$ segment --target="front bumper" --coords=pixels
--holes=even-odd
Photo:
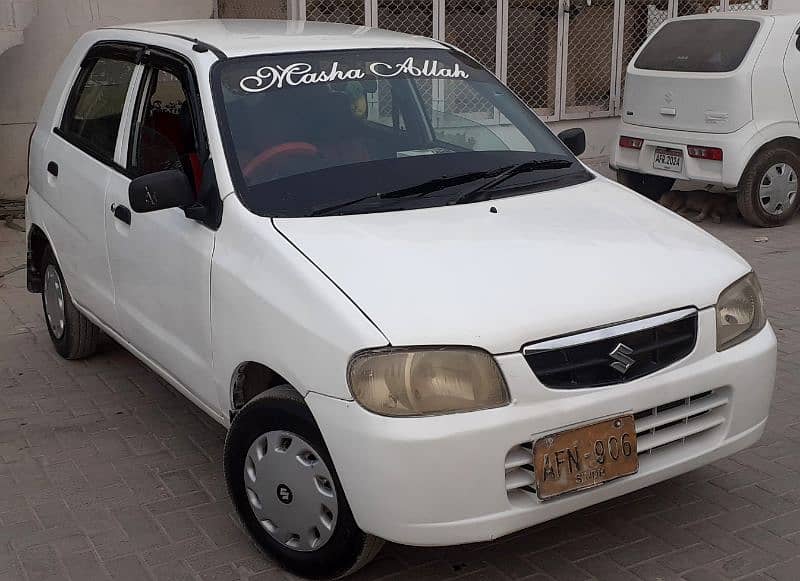
[[[448,545],[490,540],[673,477],[733,453],[755,443],[763,433],[774,383],[777,347],[774,333],[769,326],[747,342],[721,353],[716,352],[713,308],[700,311],[698,342],[693,353],[677,364],[631,383],[609,387],[566,391],[547,389],[538,382],[520,353],[496,357],[512,392],[513,404],[502,408],[471,413],[422,418],[385,418],[366,411],[357,404],[309,392],[306,400],[320,427],[358,525],[365,531],[391,541],[412,545]],[[624,413],[641,412],[680,401],[690,408],[689,398],[710,392],[720,404],[708,413],[668,426],[662,431],[640,435],[640,442],[661,446],[640,454],[639,473],[591,489],[542,502],[534,494],[520,486],[518,459],[521,448],[544,435]]]
[[[727,134],[702,133],[663,129],[634,125],[621,121],[612,145],[609,165],[615,169],[626,169],[639,173],[663,176],[680,180],[695,180],[731,188],[736,188],[758,141],[758,130],[752,123],[735,132]],[[656,147],[681,150],[683,154],[683,167],[681,173],[654,169],[653,164]],[[723,161],[704,160],[689,157],[687,149],[689,145],[721,148],[723,152]],[[645,140],[641,150],[619,147],[620,135]]]

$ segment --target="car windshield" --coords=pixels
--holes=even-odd
[[[289,217],[394,211],[474,201],[478,190],[491,190],[480,199],[542,191],[586,181],[593,178],[539,119],[493,76],[475,62],[452,50],[377,49],[267,55],[230,59],[217,65],[213,75],[215,97],[231,171],[240,198],[250,210],[262,216]]]

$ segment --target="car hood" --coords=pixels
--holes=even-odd
[[[725,245],[687,221],[611,181],[599,177],[581,185],[478,203],[396,212],[328,217],[275,219],[275,226],[349,296],[394,345],[474,345],[498,354],[515,351],[528,342],[689,306],[706,307],[714,304],[723,289],[750,270],[748,264]]]

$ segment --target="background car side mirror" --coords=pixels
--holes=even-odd
[[[580,128],[574,128],[565,130],[558,134],[559,138],[574,155],[578,156],[584,153],[586,149],[586,136],[584,130]]]
[[[138,177],[131,182],[129,188],[129,199],[131,207],[135,212],[143,213],[172,208],[185,208],[195,203],[195,194],[186,174],[179,170],[167,170]]]

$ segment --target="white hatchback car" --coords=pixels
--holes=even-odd
[[[671,188],[677,179],[700,181],[736,190],[739,211],[749,223],[759,226],[776,226],[788,223],[799,207],[798,180],[800,173],[800,125],[797,118],[800,107],[800,13],[783,14],[743,11],[686,17],[665,22],[632,59],[627,71],[623,112],[611,158],[611,167],[618,169],[618,181],[654,199]]]
[[[209,20],[99,29],[81,38],[57,74],[32,139],[28,198],[29,290],[41,293],[49,332],[58,352],[68,359],[91,355],[102,329],[229,430],[224,451],[225,477],[239,516],[258,544],[295,573],[316,578],[343,576],[369,561],[384,539],[414,545],[444,545],[489,540],[684,473],[755,443],[764,430],[775,376],[776,339],[766,319],[758,280],[746,262],[700,229],[640,196],[587,170],[572,154],[583,150],[582,131],[561,134],[573,153],[493,76],[465,54],[430,39],[343,25]]]

